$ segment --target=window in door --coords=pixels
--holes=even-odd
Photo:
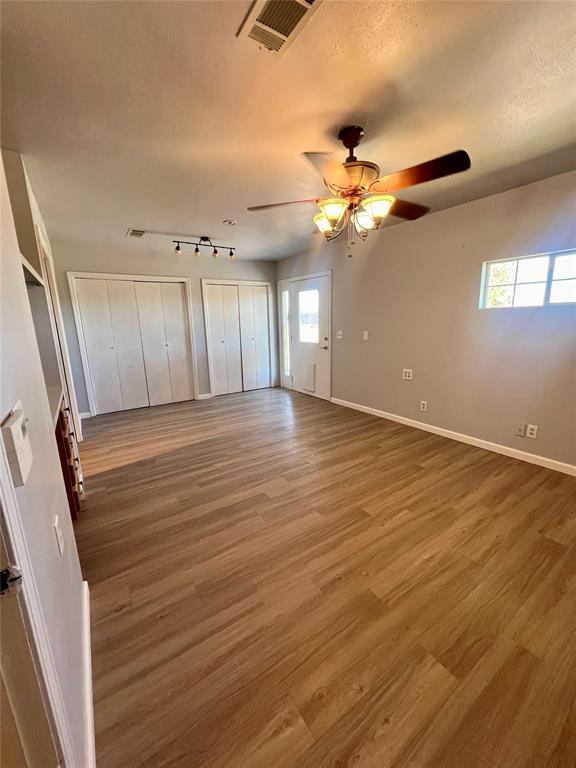
[[[319,289],[312,289],[298,292],[298,301],[299,305],[298,310],[299,341],[303,343],[308,343],[317,344],[319,341]]]
[[[282,336],[283,372],[284,376],[289,377],[291,374],[290,351],[290,346],[289,299],[289,290],[282,290],[282,305],[281,309],[282,313]]]

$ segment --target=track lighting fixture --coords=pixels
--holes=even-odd
[[[175,251],[178,255],[181,251],[181,245],[189,245],[194,246],[194,253],[197,257],[200,253],[200,247],[208,247],[212,249],[212,256],[217,259],[218,255],[218,248],[224,249],[227,248],[229,249],[228,259],[233,261],[236,248],[233,246],[227,246],[214,244],[208,236],[200,236],[198,241],[178,241],[174,240],[171,242],[175,243]]]

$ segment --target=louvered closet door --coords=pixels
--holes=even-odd
[[[98,279],[76,279],[76,289],[82,325],[82,329],[89,366],[89,372],[95,404],[96,413],[104,413],[123,410],[122,394],[114,338],[107,291],[106,281]]]
[[[190,326],[185,295],[185,290],[182,283],[161,283],[161,291],[170,376],[173,402],[193,399],[194,395],[190,337]]]
[[[135,282],[135,286],[146,375],[150,406],[173,402],[168,353],[164,319],[162,296],[162,284],[151,282]]]
[[[269,337],[268,294],[266,286],[243,286],[238,287],[239,295],[243,380],[244,391],[270,387],[270,360]]]
[[[136,296],[134,282],[125,280],[107,280],[106,284],[115,343],[123,406],[124,409],[129,409],[149,406],[149,401]]]

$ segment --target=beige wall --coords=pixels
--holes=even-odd
[[[482,261],[576,247],[576,173],[568,173],[433,214],[417,222],[404,223],[370,235],[367,242],[355,247],[352,259],[347,258],[343,243],[325,244],[318,235],[310,252],[278,263],[278,279],[328,269],[333,270],[333,343],[332,396],[576,465],[576,305],[480,311],[478,306]],[[519,422],[539,425],[538,439],[515,438],[514,427]],[[414,368],[414,381],[405,383],[400,376],[402,367]],[[430,401],[428,414],[418,410],[421,398]],[[362,330],[369,330],[369,342],[362,341]],[[336,330],[343,330],[343,340],[336,341]]]
[[[152,249],[143,238],[136,248],[132,242],[125,250],[113,251],[95,245],[52,239],[52,247],[56,275],[69,348],[72,368],[80,412],[88,412],[89,408],[84,379],[66,272],[77,271],[187,277],[192,278],[192,295],[199,387],[199,393],[209,393],[209,383],[201,288],[201,278],[228,279],[242,279],[275,281],[276,264],[272,262],[237,260],[231,263],[224,258],[213,259],[208,249],[196,259],[192,248],[183,246],[180,254],[176,255],[168,242],[164,250]]]
[[[27,419],[34,461],[26,484],[15,489],[20,521],[31,561],[32,573],[24,573],[24,579],[34,584],[38,593],[49,645],[49,651],[53,659],[62,702],[76,756],[75,766],[87,766],[87,736],[84,719],[83,650],[83,585],[76,545],[58,454],[53,423],[43,378],[42,368],[22,266],[19,245],[3,167],[0,173],[1,195],[0,324],[0,422],[20,399]],[[64,551],[60,556],[53,525],[57,514],[64,538]]]

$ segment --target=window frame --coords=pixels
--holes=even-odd
[[[498,309],[511,310],[528,309],[532,310],[553,307],[562,307],[576,305],[576,301],[554,302],[550,301],[551,292],[553,283],[558,283],[576,278],[562,278],[554,280],[553,276],[557,257],[574,254],[576,256],[576,248],[571,248],[558,251],[538,253],[501,259],[493,259],[483,262],[482,267],[479,303],[479,309],[486,310],[494,310]],[[542,304],[529,305],[487,306],[487,297],[489,288],[494,287],[489,285],[489,269],[492,264],[500,264],[508,262],[518,262],[544,256],[548,256],[549,260],[545,283],[545,290]],[[545,281],[539,280],[528,283],[517,282],[518,265],[517,267],[514,282],[502,285],[510,286],[515,290],[518,285],[538,284]]]

